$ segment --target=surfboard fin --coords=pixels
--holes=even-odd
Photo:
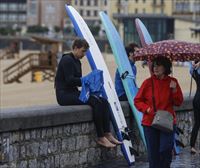
[[[139,154],[134,148],[130,147],[129,148],[131,155],[139,156]]]
[[[130,140],[130,136],[126,133],[125,132],[121,132],[122,136],[123,141],[124,140],[128,140],[129,141]]]

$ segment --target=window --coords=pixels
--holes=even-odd
[[[83,16],[83,10],[81,8],[80,13],[80,15]]]
[[[94,6],[97,6],[98,4],[98,0],[94,0]]]
[[[136,7],[135,9],[135,14],[139,13],[138,12],[138,9]]]
[[[30,7],[28,11],[29,13],[29,15],[33,16],[37,15],[37,10],[36,3],[30,3]]]
[[[146,0],[143,0],[143,3],[146,3]]]
[[[94,16],[98,16],[98,11],[96,9],[94,12]]]
[[[18,7],[17,9],[17,4],[13,3],[12,3],[10,4],[9,5],[9,10],[12,11],[17,11]]]
[[[143,13],[145,14],[146,13],[146,9],[144,7],[143,9]]]
[[[0,17],[1,22],[2,21],[6,21],[7,19],[7,15],[5,14],[1,14]]]
[[[19,21],[25,22],[26,20],[26,15],[25,14],[21,14],[20,16],[19,14]]]
[[[49,14],[50,13],[54,14],[55,12],[55,6],[54,8],[53,4],[48,4],[46,7],[46,12]]]
[[[135,0],[136,4],[138,1],[139,0]]]
[[[91,4],[90,5],[90,0],[87,0],[87,5],[90,6]]]
[[[90,16],[90,12],[91,11],[87,10],[87,16]]]
[[[9,6],[5,3],[1,3],[0,8],[1,11],[6,11],[8,7]]]
[[[83,0],[80,0],[80,5],[82,5],[83,7],[84,3],[83,5]]]
[[[19,4],[18,7],[19,10],[22,11],[26,11],[26,4]]]
[[[17,21],[17,15],[13,14],[9,14],[11,15],[8,15],[8,21],[13,22]]]
[[[78,5],[78,0],[75,0],[75,5]]]
[[[200,2],[195,2],[193,5],[193,11],[196,12],[200,12]]]
[[[104,5],[107,6],[107,0],[104,0]]]

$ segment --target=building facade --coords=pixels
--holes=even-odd
[[[27,15],[27,7],[26,0],[0,0],[0,27],[6,27],[15,28],[20,27],[26,25]]]
[[[65,10],[64,6],[65,2],[64,0],[42,0],[27,0],[27,25],[36,25],[45,26],[50,28],[55,26],[62,27],[65,15]]]
[[[172,11],[173,16],[186,18],[196,20],[196,19],[200,19],[200,1],[198,0],[173,0],[172,10],[173,12]]]
[[[87,23],[89,25],[97,25],[101,23],[100,21],[99,12],[101,11],[105,11],[107,14],[109,10],[109,0],[73,0],[72,2],[71,0],[71,5],[75,8]]]
[[[37,25],[49,27],[53,27],[55,26],[62,27],[64,18],[65,16],[66,18],[64,6],[65,2],[64,0],[12,0],[0,0],[0,27],[17,27],[28,26]]]

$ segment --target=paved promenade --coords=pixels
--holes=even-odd
[[[190,148],[185,148],[180,155],[175,156],[173,157],[173,161],[171,165],[171,168],[200,168],[200,154],[191,155],[189,149]],[[116,160],[106,163],[93,167],[96,168],[148,168],[148,165],[147,158],[136,158],[136,162],[134,166],[127,166],[127,164],[125,160]]]

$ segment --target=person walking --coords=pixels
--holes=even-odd
[[[152,64],[152,69],[153,75],[149,78],[144,81],[141,86],[134,100],[134,104],[139,111],[143,113],[142,123],[145,137],[147,145],[148,158],[149,162],[149,168],[170,168],[172,160],[172,153],[174,140],[174,136],[175,126],[174,127],[174,131],[169,133],[159,130],[151,126],[155,115],[153,99],[152,98],[154,93],[155,101],[155,105],[156,109],[164,110],[167,111],[173,115],[173,125],[177,124],[176,123],[176,115],[173,106],[180,106],[183,101],[183,95],[177,79],[169,76],[171,72],[172,64],[168,58],[160,56],[153,59]]]
[[[197,88],[196,91],[193,101],[194,118],[194,123],[192,131],[190,140],[191,152],[193,154],[199,153],[200,152],[195,149],[195,145],[198,133],[200,126],[200,102],[199,104],[200,100],[200,61],[195,61],[195,63],[194,64],[190,66],[190,74],[191,74],[193,79],[195,80]]]
[[[81,92],[79,91],[78,87],[82,87],[82,69],[80,60],[84,57],[86,52],[89,48],[89,46],[88,42],[84,39],[75,39],[72,45],[72,52],[63,55],[58,65],[58,66],[55,79],[55,86],[56,96],[58,104],[62,106],[71,105],[82,105],[87,104],[93,107],[93,113],[94,123],[96,127],[98,139],[97,138],[97,143],[105,147],[111,148],[117,146],[115,145],[121,144],[121,142],[114,138],[110,131],[110,121],[109,104],[106,99],[102,98],[104,97],[99,97],[95,95],[91,95],[86,103],[82,102],[79,98]]]

